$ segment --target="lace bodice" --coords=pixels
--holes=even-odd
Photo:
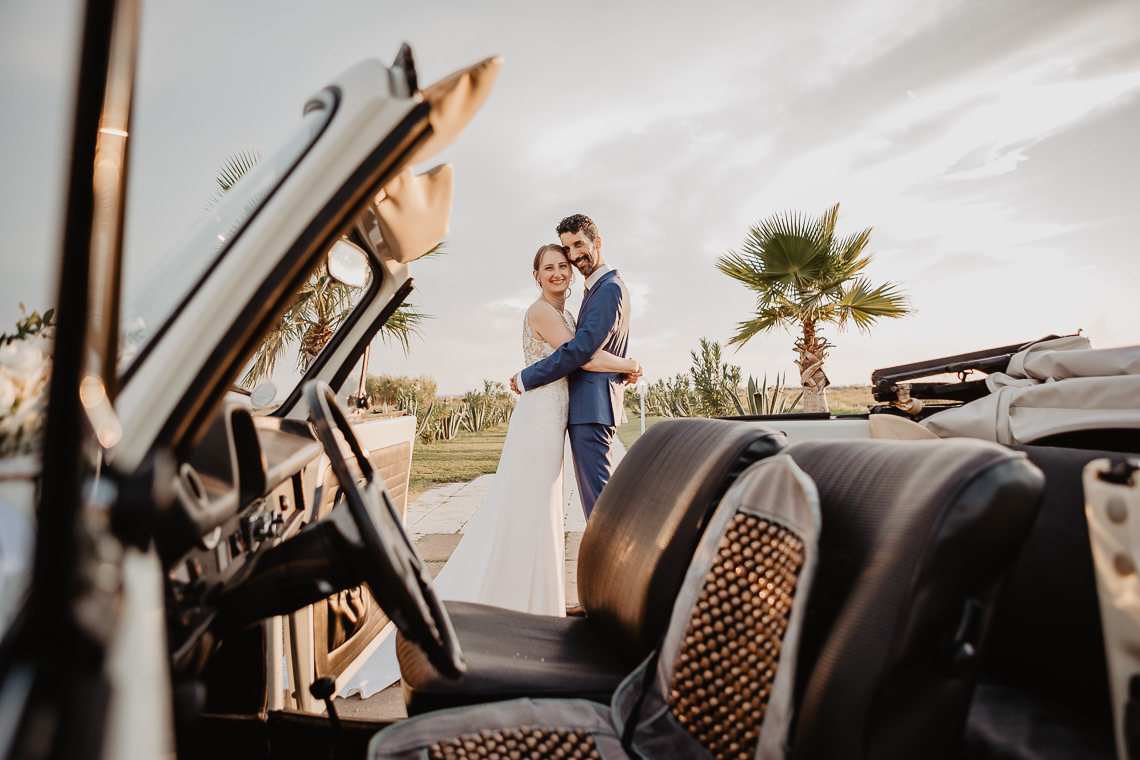
[[[524,317],[522,341],[525,365],[529,367],[536,362],[551,355],[556,350],[549,344],[532,333],[529,323],[529,309]],[[574,334],[577,329],[573,317],[564,309],[561,313],[563,320],[570,332]]]

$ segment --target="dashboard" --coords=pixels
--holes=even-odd
[[[154,538],[165,569],[168,623],[173,665],[178,673],[193,668],[207,655],[214,638],[205,635],[226,605],[226,598],[244,583],[265,553],[296,533],[315,517],[316,468],[323,452],[306,423],[272,417],[253,417],[245,407],[234,405],[225,408],[187,459],[179,464],[174,484],[175,500],[160,518]]]

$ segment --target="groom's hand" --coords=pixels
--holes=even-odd
[[[517,384],[517,374],[511,376],[509,383],[511,390],[516,394],[520,394]]]
[[[622,376],[622,382],[626,385],[632,385],[637,383],[641,378],[643,374],[642,366],[638,363],[636,372],[627,373]]]

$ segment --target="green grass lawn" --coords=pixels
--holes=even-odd
[[[417,441],[413,450],[409,488],[409,496],[413,496],[434,485],[445,483],[465,482],[473,480],[481,475],[496,472],[508,425],[503,423],[475,434],[463,430],[452,441],[440,440],[427,444]]]
[[[504,423],[477,433],[461,432],[452,441],[438,440],[429,444],[417,442],[414,447],[409,486],[409,498],[414,496],[437,484],[471,481],[482,475],[496,472],[508,425]],[[640,435],[640,417],[636,417],[618,428],[617,435],[627,449]],[[666,418],[646,416],[646,429]]]
[[[451,441],[439,440],[429,444],[417,442],[414,448],[408,496],[415,496],[435,484],[465,482],[496,471],[508,425],[504,423],[477,433],[461,432]],[[833,414],[866,412],[866,405],[872,402],[869,386],[841,386],[827,389]],[[628,410],[629,421],[617,428],[617,436],[628,450],[641,435],[641,416]],[[646,429],[666,418],[648,415],[645,420]]]
[[[617,436],[627,450],[641,436],[641,419],[639,414],[633,414],[627,409],[628,422],[618,427],[617,432]],[[647,415],[645,419],[645,426],[646,430],[661,421],[668,418],[657,416]]]

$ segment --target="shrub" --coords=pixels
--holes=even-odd
[[[366,381],[366,393],[372,401],[372,409],[387,411],[404,408],[408,405],[406,399],[414,398],[417,406],[428,404],[435,400],[437,387],[435,379],[425,375],[415,378],[385,375],[368,375]]]
[[[700,354],[695,350],[690,352],[693,362],[690,372],[693,382],[695,407],[699,416],[710,417],[720,417],[739,413],[740,405],[738,400],[741,381],[741,371],[740,367],[722,362],[721,345],[717,342],[711,342],[703,337],[700,341]]]
[[[649,388],[646,399],[646,405],[647,413],[665,417],[694,417],[692,391],[689,374],[680,373],[670,380],[659,380]]]
[[[782,376],[777,375],[775,383],[769,387],[766,374],[759,385],[750,375],[746,387],[741,389],[741,368],[724,362],[720,344],[701,338],[699,351],[691,351],[692,365],[688,373],[680,373],[670,380],[660,380],[649,386],[645,402],[646,414],[667,417],[699,416],[712,417],[752,414],[778,414],[791,413],[800,402],[803,394],[784,387]],[[632,387],[625,390],[625,405],[636,413],[640,411],[639,399]]]

